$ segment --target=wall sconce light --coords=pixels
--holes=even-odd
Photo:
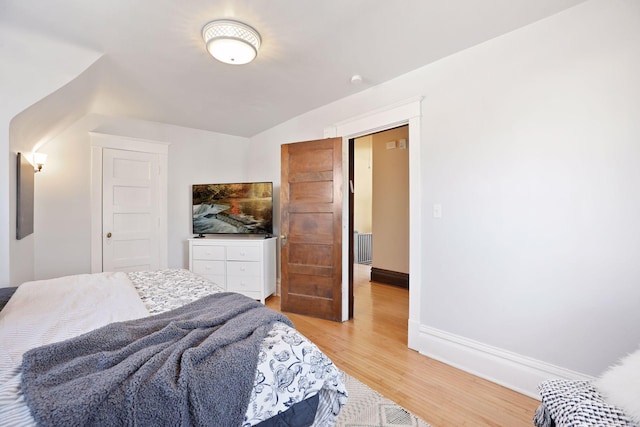
[[[45,163],[47,158],[47,154],[34,152],[33,154],[32,152],[32,164],[34,165],[34,169],[36,173],[41,171]]]

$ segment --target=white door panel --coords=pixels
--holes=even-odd
[[[142,185],[149,185],[150,181],[144,182],[139,182],[133,181],[127,182],[121,179],[112,181],[113,189],[113,195],[112,202],[115,210],[124,209],[125,212],[130,210],[133,207],[150,207],[152,204],[152,199],[151,188]]]
[[[122,271],[159,269],[159,253],[158,249],[159,231],[158,154],[111,149],[103,150],[103,271]]]
[[[143,159],[131,159],[115,158],[113,161],[113,178],[129,181],[133,181],[137,180],[142,181],[147,181],[151,179],[152,170],[149,162]]]
[[[113,213],[113,220],[114,224],[113,226],[114,230],[118,230],[120,232],[134,232],[139,231],[144,232],[148,232],[152,231],[152,216],[148,213]]]

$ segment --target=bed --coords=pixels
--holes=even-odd
[[[598,377],[591,380],[551,379],[542,382],[538,387],[541,397],[541,403],[536,412],[533,422],[536,427],[640,427],[640,348],[638,350],[621,358],[617,363],[606,370]]]
[[[114,336],[130,336],[132,331],[142,331],[142,325],[154,325],[177,316],[189,316],[197,312],[208,318],[217,316],[233,301],[262,316],[264,309],[274,316],[281,316],[242,295],[227,293],[214,284],[186,270],[173,269],[147,272],[87,274],[26,283],[17,288],[0,314],[0,425],[34,425],[52,422],[52,413],[76,416],[78,411],[65,398],[41,408],[41,395],[51,396],[37,387],[46,387],[62,369],[59,364],[48,371],[37,371],[43,360],[50,361],[57,358],[61,348],[82,351],[91,343],[97,348]],[[256,368],[235,367],[243,355],[237,353],[226,361],[199,365],[197,373],[198,386],[189,385],[189,392],[196,397],[195,389],[213,383],[201,369],[224,366],[234,374],[217,369],[216,379],[231,375],[250,375],[252,387],[237,396],[249,396],[244,412],[233,409],[231,415],[243,426],[309,425],[322,426],[333,425],[342,406],[346,403],[347,395],[341,372],[314,344],[288,324],[288,319],[276,319],[260,338],[256,362],[245,364]],[[222,391],[216,389],[215,399],[198,389],[197,399],[190,396],[186,406],[197,403],[183,411],[181,425],[202,424],[214,425],[214,415],[194,423],[189,417],[206,410],[211,399],[233,405],[235,393],[233,381],[225,380]],[[104,367],[103,359],[99,359],[101,372],[91,372],[67,381],[62,387],[72,386],[92,387],[104,378],[118,376],[110,372],[123,364]],[[100,423],[97,412],[110,417],[114,409],[134,405],[128,393],[122,401],[103,403],[83,418],[82,424]],[[112,346],[99,351],[92,349],[96,358],[114,354]],[[64,365],[66,370],[77,376],[86,366]],[[74,357],[65,363],[85,363],[91,356]],[[180,399],[179,408],[171,408],[166,416],[180,411],[184,402]],[[164,404],[150,409],[159,413],[171,405]],[[125,392],[112,392],[107,400],[114,398]],[[162,423],[164,415],[148,422]],[[146,403],[140,399],[134,404],[143,407]],[[183,363],[176,372],[187,371]],[[204,347],[205,340],[193,347]],[[219,342],[208,337],[206,343]],[[121,334],[118,328],[130,328]],[[122,409],[121,417],[129,413]],[[92,391],[78,396],[91,395]],[[202,328],[196,325],[198,333]]]

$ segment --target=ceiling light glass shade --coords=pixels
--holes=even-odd
[[[251,62],[256,56],[261,43],[261,39],[259,33],[251,27],[241,22],[230,20],[216,20],[205,25],[202,30],[202,36],[204,40],[208,51],[213,57],[222,62],[229,64],[239,65]]]

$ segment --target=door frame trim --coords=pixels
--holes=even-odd
[[[159,238],[159,268],[167,268],[168,262],[168,229],[167,214],[168,206],[167,202],[168,180],[168,147],[171,143],[165,142],[94,132],[89,132],[91,144],[91,171],[90,194],[91,216],[91,273],[103,272],[102,261],[102,196],[103,152],[105,148],[158,154],[159,171],[158,198],[160,210]]]
[[[324,129],[324,137],[342,136],[343,140],[343,165],[344,183],[348,183],[349,147],[349,139],[409,124],[409,192],[410,198],[409,207],[410,215],[409,224],[410,228],[409,239],[410,252],[409,263],[410,284],[409,297],[408,347],[417,350],[419,342],[419,332],[421,309],[422,265],[422,229],[421,152],[421,102],[424,97],[420,96],[409,99],[335,124]],[[349,237],[348,223],[343,220],[343,321],[348,320],[349,295]],[[343,206],[343,219],[348,218],[350,205],[346,202]]]

